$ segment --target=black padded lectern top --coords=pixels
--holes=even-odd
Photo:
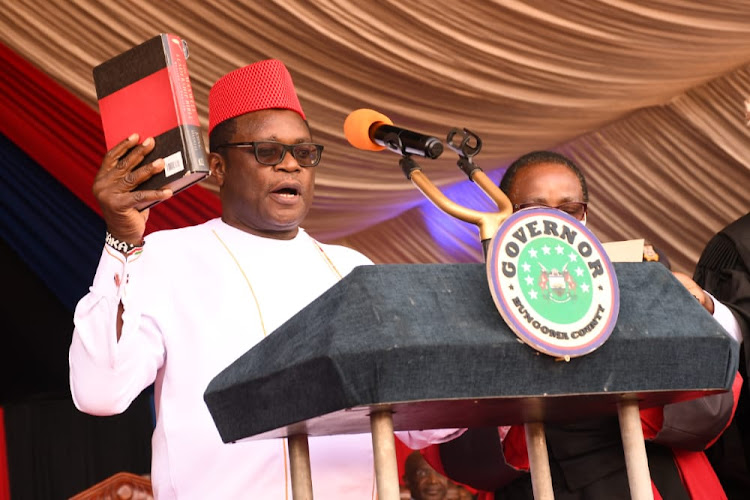
[[[738,346],[661,263],[616,263],[615,267],[620,288],[620,310],[617,325],[607,342],[593,353],[566,361],[557,360],[522,343],[505,324],[490,295],[484,264],[432,264],[363,266],[355,270],[211,380],[204,397],[224,442],[301,434],[318,435],[370,432],[369,412],[390,408],[396,430],[518,424],[529,421],[568,421],[586,416],[616,413],[616,403],[624,397],[639,398],[642,408],[730,389],[738,361]]]

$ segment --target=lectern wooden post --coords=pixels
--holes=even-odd
[[[648,498],[640,484],[650,484],[647,472],[636,464],[642,457],[643,438],[636,421],[638,410],[729,390],[738,364],[738,346],[662,264],[654,263],[615,263],[620,291],[620,310],[616,326],[607,342],[590,354],[564,362],[539,353],[519,341],[497,312],[488,288],[484,264],[442,264],[367,266],[358,268],[217,375],[208,386],[204,398],[224,442],[309,435],[316,436],[373,432],[380,499],[390,500],[390,492],[398,491],[391,431],[528,424],[532,441],[538,426],[620,413],[625,447],[635,450],[627,465],[635,498]],[[534,470],[544,466],[542,458],[535,459]],[[680,360],[712,360],[699,364]]]
[[[376,409],[370,416],[377,490],[379,500],[400,500],[400,495],[398,477],[398,470],[394,437],[394,430],[391,409]]]
[[[287,441],[291,474],[292,495],[295,500],[312,500],[313,496],[311,470],[309,452],[309,443],[305,434],[296,434],[289,437]]]
[[[532,478],[532,486],[535,500],[550,500],[554,499],[549,462],[543,423],[537,422],[527,422],[525,425],[525,433],[529,458],[530,471]]]
[[[639,406],[637,400],[627,399],[618,404],[618,413],[631,495],[632,500],[653,500],[653,495],[642,427],[639,411]]]

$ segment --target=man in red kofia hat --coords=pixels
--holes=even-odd
[[[155,383],[156,427],[153,436],[152,482],[157,499],[285,499],[291,496],[288,459],[284,440],[274,439],[223,444],[202,396],[208,384],[223,369],[356,267],[372,263],[366,256],[347,248],[318,243],[299,226],[309,211],[313,198],[315,171],[324,148],[314,142],[288,70],[279,60],[265,60],[233,71],[217,81],[209,93],[210,170],[220,189],[222,217],[195,226],[144,235],[148,211],[138,212],[137,202],[168,199],[174,193],[164,190],[131,192],[132,188],[164,169],[163,159],[137,169],[132,169],[154,146],[153,138],[130,137],[106,153],[93,187],[109,232],[91,290],[78,304],[70,356],[71,389],[76,406],[89,414],[110,415],[123,412],[142,390]],[[315,498],[325,499],[365,499],[374,496],[372,445],[370,434],[311,438],[309,442]]]

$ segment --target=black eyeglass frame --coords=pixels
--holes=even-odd
[[[224,143],[215,147],[214,150],[231,147],[246,148],[252,148],[256,160],[259,164],[267,166],[275,166],[281,163],[284,159],[287,152],[290,152],[301,167],[315,167],[320,163],[324,146],[316,143],[303,143],[287,144],[275,141],[252,141],[248,142]],[[268,144],[279,145],[283,147],[279,160],[274,163],[270,163],[262,160],[258,157],[258,144]],[[317,153],[317,159],[313,164],[307,165],[302,164],[295,153],[295,148],[301,146],[315,146]]]
[[[513,211],[515,212],[522,209],[533,208],[547,208],[560,210],[567,213],[572,216],[574,215],[570,212],[566,211],[561,208],[567,205],[571,205],[582,206],[582,212],[581,217],[577,220],[582,220],[586,217],[588,202],[569,201],[561,204],[557,206],[551,206],[541,203],[533,202],[518,204],[513,204]]]

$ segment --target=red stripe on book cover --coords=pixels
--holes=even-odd
[[[142,140],[151,136],[155,136],[178,126],[178,116],[172,93],[169,68],[165,68],[98,100],[107,150],[109,150],[132,133],[137,132]]]

